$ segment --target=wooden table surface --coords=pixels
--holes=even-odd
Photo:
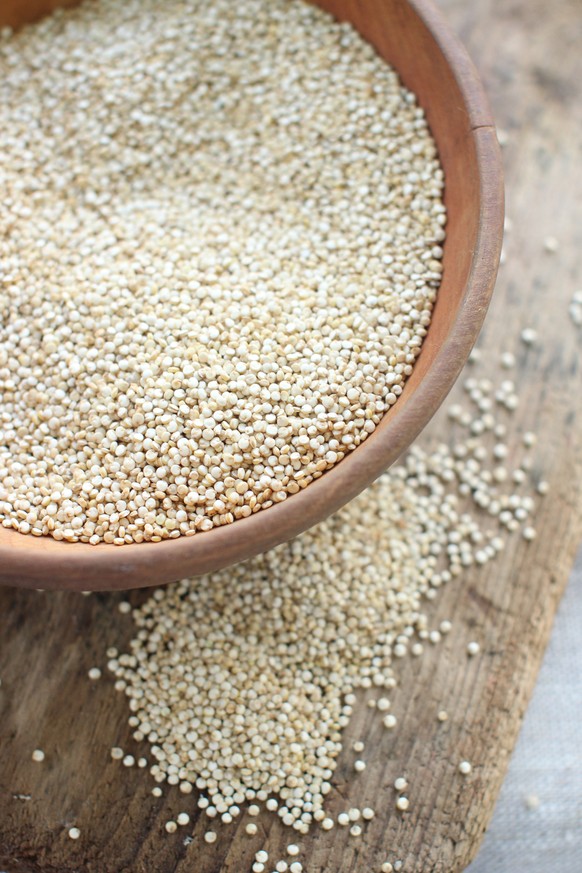
[[[541,0],[444,0],[442,5],[471,52],[487,84],[499,126],[506,133],[507,213],[513,223],[494,301],[481,341],[484,371],[498,378],[497,360],[502,349],[517,352],[515,378],[522,401],[510,442],[515,450],[524,429],[538,432],[535,473],[549,480],[551,488],[537,515],[538,538],[529,546],[516,536],[498,561],[447,587],[427,611],[434,625],[447,616],[455,626],[443,644],[403,664],[401,685],[392,698],[400,726],[394,733],[383,730],[368,708],[359,707],[346,734],[367,739],[368,769],[355,781],[348,756],[338,769],[329,803],[331,813],[372,799],[378,815],[358,840],[338,828],[326,834],[319,829],[298,840],[306,873],[376,873],[384,860],[403,860],[402,873],[455,873],[464,869],[476,853],[494,805],[582,533],[582,333],[567,317],[571,295],[581,288],[582,216],[580,94],[582,17],[578,0],[556,0],[549,6]],[[272,814],[261,817],[256,838],[244,834],[245,816],[234,825],[218,827],[219,841],[210,848],[200,841],[208,820],[196,815],[196,799],[166,788],[161,799],[152,798],[149,771],[122,767],[108,755],[113,744],[140,755],[139,745],[130,739],[125,698],[114,692],[110,676],[89,683],[87,668],[104,663],[106,646],[128,643],[133,624],[115,609],[120,595],[47,594],[3,589],[0,600],[0,867],[11,873],[248,873],[256,850],[267,844],[272,859],[282,858],[291,833]],[[404,772],[410,784],[411,810],[404,815],[395,813],[392,780]],[[193,816],[193,826],[168,836],[163,824],[183,807]],[[540,341],[528,349],[518,340],[521,328],[535,327]],[[463,781],[456,772],[456,763],[465,757],[474,763],[473,774]],[[443,415],[434,420],[423,440],[446,434]],[[466,641],[475,637],[482,641],[482,655],[467,660]],[[556,237],[560,248],[554,255],[544,251],[544,238]],[[30,752],[38,746],[46,751],[45,763],[33,764]],[[434,716],[440,707],[449,711],[449,721],[441,725]],[[76,843],[66,834],[73,823],[82,830]]]

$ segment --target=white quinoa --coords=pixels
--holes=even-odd
[[[573,294],[569,307],[569,314],[573,324],[577,327],[582,327],[582,291],[578,291]]]
[[[358,701],[355,689],[379,690],[374,707],[387,729],[394,730],[399,722],[384,691],[395,687],[398,648],[410,653],[414,639],[431,639],[423,601],[433,599],[441,586],[463,576],[474,564],[485,564],[499,556],[505,542],[499,531],[525,530],[536,503],[529,495],[510,492],[490,474],[496,463],[497,429],[514,411],[501,402],[494,414],[480,411],[485,400],[495,395],[495,387],[488,380],[466,380],[469,404],[459,406],[452,418],[456,442],[427,447],[415,444],[401,464],[390,469],[365,493],[329,519],[298,538],[242,565],[156,590],[145,603],[131,612],[137,631],[129,651],[115,658],[111,668],[129,700],[134,737],[147,740],[156,763],[150,769],[155,780],[191,784],[211,800],[214,814],[244,800],[277,813],[283,822],[304,834],[313,821],[333,828],[324,811],[342,745],[342,734]],[[336,816],[337,825],[347,827],[368,815],[355,808]],[[401,812],[409,808],[407,796],[393,801]],[[397,792],[407,789],[404,776],[394,782]],[[477,437],[471,427],[477,419],[485,422]],[[451,621],[442,621],[442,633],[451,631]],[[440,710],[438,720],[447,720],[446,711]]]
[[[212,0],[102,0],[57,13],[17,33],[0,36],[0,257],[4,265],[0,293],[0,518],[5,527],[61,540],[123,544],[191,535],[251,514],[299,491],[366,439],[401,392],[425,337],[440,278],[444,234],[443,175],[422,110],[394,73],[352,29],[300,0]]]

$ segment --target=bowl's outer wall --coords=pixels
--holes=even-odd
[[[74,6],[79,4],[80,0],[0,0],[0,27],[4,26],[19,27],[27,23],[37,20],[53,11],[57,8]]]
[[[433,133],[445,173],[445,200],[448,212],[447,238],[444,248],[444,276],[428,333],[415,368],[398,403],[388,412],[374,433],[342,462],[288,500],[229,525],[204,533],[161,542],[118,546],[60,543],[50,538],[25,535],[0,527],[0,583],[42,588],[117,589],[155,585],[224,568],[287,541],[334,512],[371,483],[413,442],[451,389],[480,330],[494,285],[501,246],[503,222],[503,186],[500,154],[488,102],[470,59],[429,0],[317,0],[318,4],[343,20],[350,20],[398,72],[404,84],[416,93]],[[0,24],[20,25],[62,5],[75,5],[75,0],[0,0]]]

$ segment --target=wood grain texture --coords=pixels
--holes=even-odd
[[[338,509],[365,488],[408,447],[436,411],[453,384],[479,332],[490,298],[496,274],[502,231],[503,195],[501,164],[488,103],[472,63],[430,0],[320,0],[320,5],[343,18],[349,19],[399,72],[405,84],[414,90],[427,114],[445,173],[445,200],[448,211],[447,239],[444,248],[444,276],[430,328],[419,358],[398,402],[388,411],[374,433],[340,463],[291,498],[236,522],[192,537],[121,546],[58,542],[50,538],[26,536],[0,526],[0,583],[36,587],[85,589],[124,588],[158,584],[228,566],[290,539]],[[28,9],[28,0],[23,0],[22,9]]]
[[[444,0],[443,7],[469,47],[485,79],[497,121],[510,137],[505,151],[509,214],[514,226],[506,242],[507,258],[480,344],[486,360],[493,363],[504,349],[517,352],[516,378],[522,400],[510,442],[514,453],[522,430],[535,429],[539,436],[534,473],[548,479],[552,487],[535,520],[539,538],[530,545],[515,539],[497,562],[444,589],[429,611],[434,624],[447,616],[455,626],[443,644],[402,665],[402,685],[392,697],[399,725],[394,734],[382,730],[368,709],[358,707],[346,736],[365,739],[368,769],[355,779],[347,754],[337,774],[329,810],[370,802],[378,813],[363,839],[352,839],[341,829],[300,839],[306,873],[377,873],[383,860],[403,859],[403,873],[460,873],[474,856],[494,804],[582,532],[582,335],[567,318],[571,294],[582,286],[579,254],[582,249],[580,178],[581,131],[576,117],[582,73],[579,45],[582,34],[578,0],[557,0],[549,17],[542,0]],[[117,594],[98,594],[86,599],[76,594],[5,590],[0,595],[0,866],[13,873],[248,873],[253,853],[266,844],[274,860],[290,840],[273,816],[261,817],[256,839],[243,834],[244,824],[219,828],[219,842],[210,849],[199,841],[208,824],[195,818],[193,828],[168,837],[163,823],[181,807],[194,815],[196,797],[182,798],[174,790],[158,801],[151,797],[148,771],[127,770],[109,759],[109,748],[116,743],[136,753],[126,722],[126,704],[108,678],[89,684],[85,670],[102,660],[106,646],[128,641],[132,623],[116,613]],[[394,813],[391,783],[403,773],[410,783],[411,810],[402,817]],[[526,349],[517,338],[524,325],[538,329],[540,344]],[[465,781],[456,776],[456,765],[463,757],[473,761],[474,773]],[[449,430],[440,414],[423,437],[439,438]],[[468,661],[465,650],[468,639],[480,639],[483,654]],[[543,239],[551,233],[561,242],[557,255],[543,253]],[[47,751],[45,764],[33,764],[29,754],[38,745]],[[76,844],[67,839],[65,827],[79,825],[83,836]],[[449,711],[449,721],[442,725],[435,718],[440,707]],[[195,840],[187,847],[183,839],[192,832]]]

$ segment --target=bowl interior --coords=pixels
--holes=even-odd
[[[187,538],[121,546],[58,542],[48,537],[33,537],[0,527],[0,583],[47,588],[106,589],[140,587],[168,582],[189,575],[198,575],[241,561],[289,539],[328,516],[366,487],[412,443],[450,390],[479,332],[495,281],[501,243],[503,219],[503,192],[500,156],[489,107],[479,80],[467,55],[429,0],[317,0],[317,4],[342,20],[350,21],[397,71],[405,85],[415,93],[427,116],[445,174],[445,201],[448,213],[447,238],[444,246],[443,277],[429,330],[416,364],[397,403],[388,411],[374,433],[345,459],[290,499],[229,525]],[[19,26],[61,6],[77,5],[75,0],[1,0],[0,25]]]

